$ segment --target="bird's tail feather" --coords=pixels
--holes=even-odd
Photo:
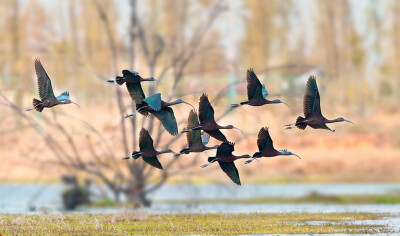
[[[181,150],[180,153],[181,154],[189,154],[190,153],[190,149],[189,148],[185,148]]]
[[[139,152],[133,152],[132,154],[132,158],[137,159],[141,156],[141,153]]]
[[[295,124],[297,128],[304,130],[305,129],[307,125],[304,121],[305,121],[305,118],[304,118],[300,116],[299,116],[296,121],[296,124]]]
[[[41,105],[38,105],[42,102],[41,101],[35,98],[33,100],[33,107],[35,107],[35,110],[39,112],[43,112],[41,111],[45,108]]]
[[[253,154],[254,159],[255,158],[258,157],[262,157],[262,153],[261,152],[257,152]]]
[[[231,104],[231,108],[234,108],[250,103],[247,101],[243,102],[240,102],[240,104]]]
[[[115,80],[118,85],[122,85],[125,81],[124,77],[118,76],[117,76]]]

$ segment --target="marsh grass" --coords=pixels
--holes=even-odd
[[[367,195],[326,195],[315,192],[311,192],[311,193],[305,196],[297,197],[259,197],[239,199],[210,199],[192,200],[185,202],[188,204],[220,203],[245,204],[257,204],[280,203],[319,203],[342,204],[400,204],[400,194],[395,193],[391,194]],[[164,200],[162,201],[155,201],[158,203],[182,203],[182,200],[177,201],[173,200]]]
[[[367,225],[335,224],[338,222],[358,220],[376,220],[390,216],[386,214],[352,213],[328,214],[292,214],[288,213],[282,214],[165,214],[161,215],[153,214],[124,214],[111,215],[97,214],[39,215],[0,215],[0,234],[5,235],[15,234],[32,235],[44,235],[48,234],[67,235],[134,235],[184,235],[188,234],[209,235],[265,234],[274,234],[281,233],[285,234],[304,233],[320,234],[333,233],[393,233],[392,230],[383,225]],[[313,221],[325,221],[330,223],[316,225],[308,224]]]

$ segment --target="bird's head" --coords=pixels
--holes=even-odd
[[[160,84],[164,84],[159,80],[158,80],[153,77],[149,77],[149,79],[148,77],[149,81],[152,81],[159,82]]]
[[[339,118],[337,118],[336,121],[339,122],[344,122],[342,121],[347,122],[348,122],[354,125],[354,123],[348,120],[341,117]]]
[[[301,158],[301,157],[294,153],[292,153],[292,152],[285,149],[286,150],[280,150],[278,151],[282,154],[280,155],[293,155],[299,158],[300,160]]]
[[[61,99],[60,102],[60,104],[64,105],[67,104],[74,104],[80,108],[79,104],[76,103],[69,99]]]
[[[276,99],[270,102],[275,103],[282,103],[286,105],[290,108],[290,106],[286,103],[280,100],[280,99]]]
[[[174,103],[177,104],[184,103],[191,106],[191,108],[192,106],[194,110],[195,109],[193,105],[181,99],[177,99],[177,101],[176,99]]]
[[[240,131],[242,133],[244,133],[242,130],[232,125],[228,125],[227,127],[226,125],[226,129],[236,129]]]

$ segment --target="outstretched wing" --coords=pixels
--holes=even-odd
[[[257,143],[260,152],[261,151],[268,149],[274,149],[273,144],[273,142],[270,136],[269,132],[269,128],[268,127],[265,127],[261,128],[258,134]]]
[[[320,101],[320,97],[317,85],[315,76],[310,76],[307,83],[306,92],[304,98],[303,111],[306,118],[312,115],[321,115]]]
[[[156,156],[152,156],[154,157],[142,157],[145,162],[156,168],[163,170],[163,168],[161,164]]]
[[[263,97],[262,90],[263,87],[260,82],[253,70],[252,68],[248,70],[247,71],[247,90],[248,100],[261,98]]]
[[[138,72],[134,71],[126,70],[124,70],[122,71],[123,77],[128,78],[132,81],[137,81],[135,82],[140,83],[140,78],[142,77],[140,77]]]
[[[201,130],[194,130],[190,132],[188,132],[186,133],[187,139],[189,146],[190,147],[201,144],[202,139],[201,136]],[[193,109],[192,109],[189,114],[188,118],[187,129],[189,130],[199,125],[198,117],[196,111]]]
[[[171,135],[176,136],[178,135],[178,129],[175,116],[173,111],[172,108],[168,107],[165,108],[158,111],[151,112],[156,118],[162,122],[162,124],[164,127]]]
[[[217,149],[216,157],[218,158],[220,157],[224,157],[232,155],[232,153],[234,150],[234,145],[236,144],[229,142],[223,142]]]
[[[220,162],[220,161],[218,162],[221,168],[235,184],[240,185],[241,185],[239,174],[239,173],[234,163],[235,162]]]
[[[150,135],[146,129],[142,128],[139,135],[139,146],[141,151],[148,150],[154,150],[153,141],[153,140]]]
[[[199,108],[199,119],[201,124],[210,123],[215,122],[214,117],[214,110],[210,103],[206,94],[204,94],[200,97]]]
[[[126,86],[131,97],[133,101],[137,104],[141,103],[145,98],[145,95],[143,91],[140,83],[134,83],[126,82]]]
[[[144,99],[143,101],[147,103],[153,110],[159,111],[161,108],[161,101],[162,103],[161,97],[161,93],[157,93]]]
[[[54,94],[53,91],[51,81],[40,61],[39,59],[35,59],[35,69],[38,80],[38,87],[39,95],[42,101],[45,100],[49,100],[56,99]]]
[[[218,140],[223,142],[227,142],[227,139],[223,133],[218,129],[217,130],[209,131],[204,131],[212,137]]]

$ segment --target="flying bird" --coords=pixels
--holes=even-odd
[[[208,163],[204,165],[200,166],[203,168],[216,161],[218,162],[221,168],[228,176],[232,181],[238,185],[241,185],[239,174],[239,173],[234,163],[235,160],[243,158],[251,158],[251,156],[250,155],[246,155],[236,156],[231,153],[234,151],[234,143],[227,142],[223,142],[217,149],[217,152],[215,157],[209,157],[208,159]]]
[[[179,154],[175,155],[178,156],[182,154],[188,154],[192,152],[201,152],[212,149],[215,149],[219,147],[219,145],[216,145],[212,147],[209,147],[205,146],[208,142],[210,138],[208,135],[201,135],[201,131],[199,130],[194,130],[190,132],[186,132],[187,140],[189,147],[187,148],[182,149]],[[198,116],[195,110],[193,109],[192,109],[189,114],[188,118],[187,129],[189,130],[199,125]]]
[[[190,105],[194,108],[191,104],[181,99],[178,99],[172,102],[166,102],[161,99],[161,94],[159,93],[153,95],[149,97],[145,98],[143,91],[138,93],[129,89],[132,98],[137,96],[141,98],[135,98],[137,101],[142,100],[136,103],[136,110],[134,113],[130,114],[125,117],[126,118],[133,116],[137,113],[147,116],[149,113],[156,117],[161,122],[164,127],[170,134],[175,136],[178,135],[178,129],[176,119],[173,110],[170,106],[171,106],[183,103]]]
[[[153,140],[150,135],[146,129],[142,128],[140,132],[139,143],[140,152],[135,151],[131,154],[133,155],[123,158],[124,159],[131,159],[129,158],[138,159],[140,156],[147,163],[152,166],[159,169],[163,170],[163,168],[157,157],[157,155],[163,154],[166,153],[176,153],[169,149],[164,151],[160,152],[154,149],[153,142]]]
[[[268,93],[265,87],[265,85],[262,85],[253,70],[254,69],[250,69],[248,70],[247,71],[247,91],[248,101],[241,102],[240,104],[232,104],[231,107],[234,108],[238,107],[242,105],[261,106],[267,104],[274,104],[281,103],[285,104],[289,106],[288,104],[278,99],[272,100],[265,99],[268,95]]]
[[[25,110],[30,111],[34,109],[40,113],[45,108],[50,108],[57,105],[74,104],[80,106],[76,103],[71,101],[68,91],[64,92],[55,98],[52,86],[50,77],[48,76],[39,59],[35,59],[35,69],[38,80],[38,88],[40,100],[33,98],[33,107]]]
[[[127,70],[123,70],[122,72],[123,76],[116,76],[116,79],[114,80],[108,80],[107,82],[113,83],[115,82],[120,85],[122,85],[126,82],[133,83],[139,83],[145,81],[156,81],[162,83],[152,77],[146,78],[142,78],[139,74],[138,72],[134,71]]]
[[[262,128],[261,128],[258,134],[257,143],[257,147],[258,145],[259,152],[254,153],[253,158],[246,161],[245,163],[247,164],[253,161],[254,159],[264,157],[272,157],[282,155],[293,155],[301,159],[299,156],[289,151],[285,150],[276,150],[273,145],[273,142],[270,136],[268,127],[264,127]]]
[[[212,137],[223,142],[227,142],[228,141],[225,136],[220,130],[221,129],[237,129],[242,132],[239,128],[237,128],[232,125],[222,126],[218,125],[215,121],[214,114],[214,110],[208,99],[208,95],[204,94],[200,97],[199,108],[199,116],[200,124],[190,129],[186,129],[181,132],[190,132],[194,130],[203,130]]]
[[[341,122],[343,121],[348,122],[354,124],[354,123],[341,117],[336,119],[330,120],[326,119],[322,114],[320,104],[320,96],[317,85],[315,76],[310,76],[307,83],[306,92],[304,96],[303,110],[304,114],[304,118],[300,116],[297,118],[296,123],[285,125],[287,130],[296,127],[303,130],[308,126],[315,129],[326,129],[334,132],[336,131],[331,129],[325,124],[330,123]]]

